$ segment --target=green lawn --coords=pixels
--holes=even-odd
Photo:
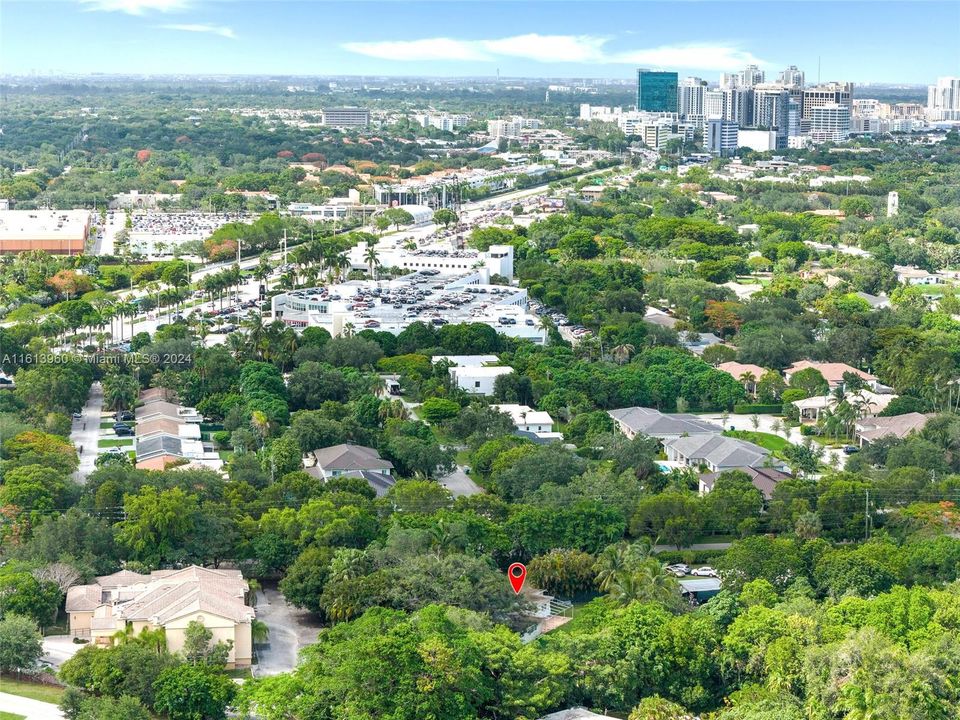
[[[790,444],[786,439],[774,434],[755,431],[726,431],[722,434],[729,437],[732,437],[751,442],[773,453],[777,453],[781,452]]]
[[[0,720],[25,720],[25,716],[8,712],[0,711]]]
[[[63,688],[27,682],[6,678],[0,678],[0,692],[4,692],[10,694],[50,703],[58,704],[61,700],[64,690]]]
[[[98,442],[98,447],[102,448],[117,447],[132,447],[134,440],[128,437],[123,438],[116,438],[100,439]]]

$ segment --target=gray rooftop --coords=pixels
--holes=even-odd
[[[138,438],[136,445],[136,453],[138,461],[150,458],[154,456],[167,454],[172,455],[182,455],[182,447],[181,438],[167,434],[159,434],[143,438]]]
[[[665,442],[665,445],[676,451],[682,456],[691,460],[701,460],[711,465],[721,468],[730,468],[762,466],[770,454],[767,450],[755,444],[735,438],[718,435],[710,436],[699,435],[679,438]]]
[[[703,420],[696,415],[688,414],[666,414],[652,408],[638,407],[631,407],[611,410],[607,412],[613,419],[623,424],[633,432],[660,438],[673,436],[688,435],[720,434],[723,428],[713,423]]]
[[[394,467],[391,462],[380,457],[379,452],[374,449],[351,444],[341,444],[335,446],[314,450],[313,453],[317,460],[317,465],[327,471],[375,471]]]

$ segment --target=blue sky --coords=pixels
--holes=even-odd
[[[931,83],[939,75],[960,75],[960,2],[833,2],[829,0],[728,2],[717,0],[668,2],[540,1],[351,2],[243,0],[3,0],[0,40],[0,71],[7,73],[227,73],[231,74],[492,76],[559,77],[629,77],[636,66],[663,68],[716,80],[719,73],[756,61],[772,75],[787,64],[796,64],[815,81],[819,57],[824,78],[866,82]]]

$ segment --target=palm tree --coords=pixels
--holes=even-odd
[[[752,395],[756,393],[750,390],[751,385],[755,386],[756,379],[755,374],[749,371],[746,371],[739,376],[739,379],[745,390]]]
[[[631,571],[649,558],[652,551],[652,545],[645,537],[633,543],[624,541],[607,546],[599,555],[594,566],[597,586],[603,592],[609,591],[619,574]]]
[[[662,565],[652,558],[643,562],[636,569],[619,573],[615,577],[611,585],[609,594],[618,604],[626,605],[636,601],[645,602],[654,602],[675,606],[680,596],[678,582],[674,576],[667,573]]]
[[[130,409],[135,404],[140,389],[139,384],[134,377],[117,372],[104,376],[103,383],[104,402],[109,409],[118,410]]]
[[[250,422],[252,427],[257,431],[261,439],[261,447],[264,441],[269,435],[271,423],[266,414],[259,410],[256,410],[252,413]]]
[[[260,313],[254,313],[246,318],[243,322],[243,326],[246,330],[250,346],[255,356],[259,359],[263,359],[263,342],[266,330]]]
[[[376,280],[374,273],[375,269],[380,267],[380,263],[375,244],[371,243],[368,243],[364,256],[364,260],[368,267],[370,276]]]
[[[635,351],[634,345],[627,343],[622,343],[611,349],[611,355],[618,365],[622,365],[626,362],[628,362],[631,356]]]

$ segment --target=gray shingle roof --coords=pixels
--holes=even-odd
[[[684,457],[693,460],[701,460],[711,465],[721,468],[752,467],[763,465],[770,452],[759,446],[739,439],[717,435],[707,436],[699,436],[682,437],[668,441],[664,444],[673,449]]]
[[[349,444],[342,444],[315,450],[312,452],[317,460],[317,464],[326,471],[347,471],[380,470],[386,468],[393,469],[393,464],[389,461],[381,458],[377,450],[361,446]]]
[[[629,428],[632,432],[645,434],[654,437],[662,437],[687,434],[691,435],[718,434],[723,431],[721,427],[691,414],[665,414],[656,409],[640,407],[632,407],[607,411],[609,415]]]
[[[137,460],[140,461],[155,456],[168,454],[172,455],[183,456],[181,438],[166,434],[159,434],[137,440],[136,449]]]

